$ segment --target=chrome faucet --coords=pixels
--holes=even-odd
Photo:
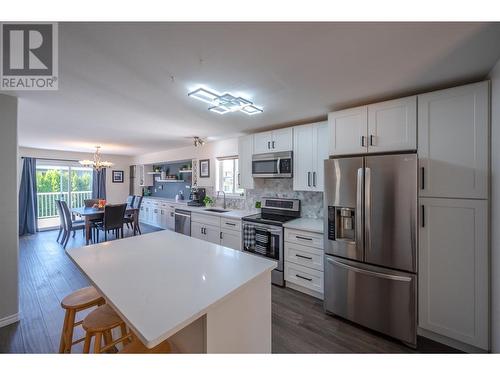
[[[226,209],[226,195],[224,191],[218,191],[217,192],[216,200],[217,198],[218,200],[219,194],[220,193],[222,192],[223,194],[223,209]]]

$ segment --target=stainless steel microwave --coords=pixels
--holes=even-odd
[[[291,150],[286,152],[282,152],[259,154],[255,154],[252,158],[252,176],[255,178],[291,178],[293,175],[293,154]]]

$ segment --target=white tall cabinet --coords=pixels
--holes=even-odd
[[[252,175],[252,157],[254,145],[254,135],[246,135],[248,136],[243,136],[238,139],[239,168],[238,181],[238,187],[241,189],[254,189],[254,181]]]
[[[488,167],[489,147],[488,143],[489,121],[489,90],[488,81],[429,93],[418,96],[419,104],[418,114],[419,122],[418,126],[419,136],[418,146],[420,172],[421,196],[432,197],[445,197],[487,199],[488,195]]]
[[[419,333],[430,338],[468,350],[463,344],[485,350],[489,350],[489,287],[488,202],[489,116],[489,82],[478,83],[420,95],[418,101],[419,203],[420,207],[419,228]]]
[[[485,350],[488,349],[488,222],[488,206],[486,200],[433,198],[421,198],[420,203],[423,209],[419,234],[419,326],[430,331]]]
[[[329,130],[327,121],[311,124],[293,127],[294,134],[293,151],[294,155],[293,176],[293,189],[301,191],[324,191],[324,160],[328,159],[329,145],[328,140]]]

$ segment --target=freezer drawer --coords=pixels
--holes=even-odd
[[[416,275],[367,265],[357,262],[349,261],[334,257],[325,256],[325,269],[324,304],[326,311],[342,317],[369,328],[388,335],[413,345],[416,345]]]

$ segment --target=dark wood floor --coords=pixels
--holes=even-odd
[[[56,241],[57,231],[50,231],[20,238],[19,264],[20,322],[0,329],[0,353],[57,353],[64,313],[60,306],[62,298],[73,291],[90,284],[84,275],[79,271]],[[411,353],[415,351],[395,341],[354,325],[346,321],[323,314],[322,301],[292,290],[273,286],[272,295],[272,347],[274,353]],[[418,351],[423,352],[446,352],[450,349],[427,340],[420,340]],[[83,246],[83,237],[79,233],[69,241],[68,248]],[[143,233],[157,231],[154,227],[143,225]],[[73,352],[81,352],[81,346],[76,346]],[[75,335],[82,335],[81,330]]]

